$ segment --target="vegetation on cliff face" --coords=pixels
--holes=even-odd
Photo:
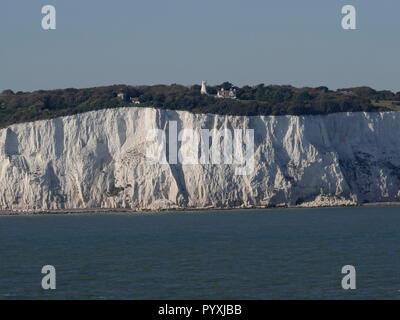
[[[136,86],[118,85],[81,89],[40,90],[31,92],[14,92],[10,90],[4,90],[0,95],[0,127],[5,127],[11,124],[52,118],[101,109],[131,106],[138,106],[128,101],[124,101],[117,97],[118,93],[123,92],[129,98],[139,98],[141,107],[155,107],[165,109],[188,111],[196,113],[208,113],[228,115],[306,115],[327,114],[336,112],[377,111],[387,111],[400,109],[400,92],[396,93],[389,91],[377,91],[368,87],[359,87],[332,91],[325,87],[309,88],[296,88],[291,86],[263,85],[236,87],[238,100],[224,99],[218,99],[212,96],[200,95],[200,86],[196,85],[189,87],[174,84],[173,85]],[[207,88],[210,93],[214,93],[220,88],[228,89],[232,86],[228,81],[218,86],[211,86]]]

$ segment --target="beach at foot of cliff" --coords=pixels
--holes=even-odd
[[[345,205],[332,205],[310,206],[298,205],[294,206],[288,205],[283,205],[267,207],[255,207],[257,206],[241,207],[217,208],[216,207],[196,208],[174,208],[155,210],[124,208],[92,208],[70,209],[37,210],[0,210],[0,216],[24,216],[47,215],[89,214],[156,214],[166,212],[194,212],[217,211],[242,210],[244,211],[251,210],[263,210],[286,209],[324,208],[356,207],[381,207],[400,206],[400,202],[372,202],[374,203],[369,203]]]

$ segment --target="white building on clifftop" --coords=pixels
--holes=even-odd
[[[236,93],[236,89],[230,88],[232,89],[226,90],[223,89],[225,88],[221,88],[221,89],[217,91],[217,95],[212,95],[213,97],[220,98],[224,98],[237,99]],[[207,84],[207,82],[206,81],[202,81],[201,84],[201,91],[200,91],[202,95],[209,95],[206,88]]]
[[[208,95],[206,87],[207,83],[206,81],[202,81],[201,84],[201,94]]]

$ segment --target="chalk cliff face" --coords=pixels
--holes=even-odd
[[[398,136],[400,125],[400,112],[376,113],[341,113],[324,116],[259,116],[251,117],[202,115],[185,112],[133,107],[103,110],[50,120],[13,125],[0,131],[0,210],[34,210],[88,208],[124,208],[141,209],[224,207],[290,205],[331,205],[386,201],[398,201],[400,197],[400,140]],[[254,170],[248,175],[235,175],[234,165],[207,165],[158,164],[150,163],[146,158],[146,151],[149,144],[146,140],[150,130],[155,128],[166,129],[168,121],[177,121],[178,128],[211,129],[254,129]]]

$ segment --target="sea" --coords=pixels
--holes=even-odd
[[[20,216],[0,216],[0,299],[241,299],[400,299],[400,207],[383,207],[361,207],[331,208],[188,211],[155,213],[63,214]],[[56,288],[47,290],[42,287],[43,274],[41,269],[46,265],[54,266]],[[344,289],[342,283],[348,272],[342,273],[344,265],[354,267],[352,278],[355,289]]]

